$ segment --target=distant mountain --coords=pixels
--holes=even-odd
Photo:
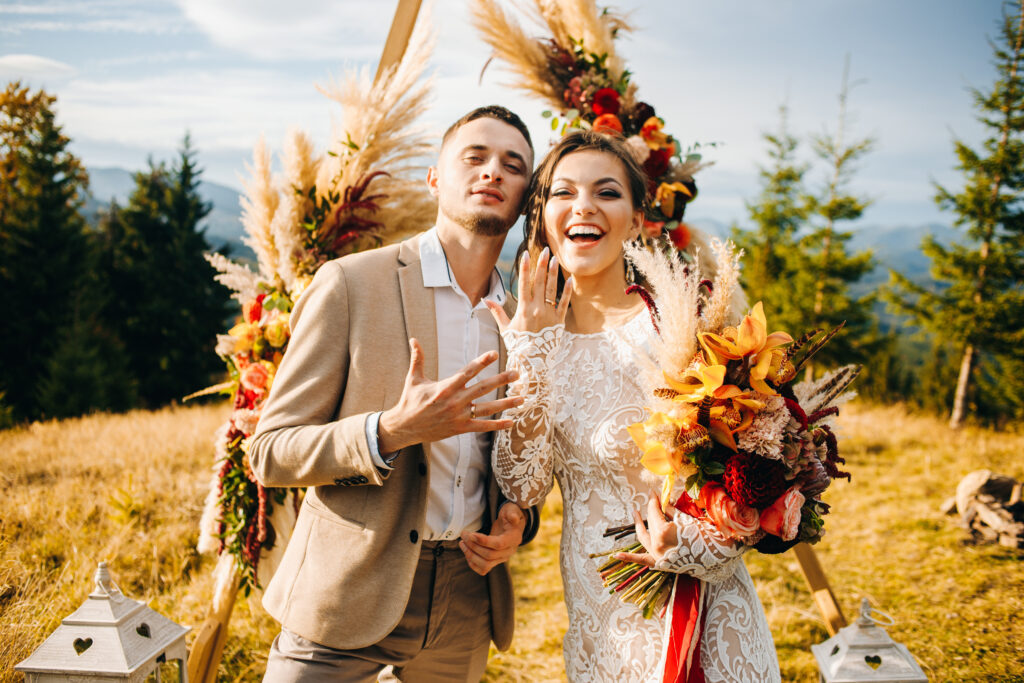
[[[229,187],[200,179],[199,194],[206,201],[212,204],[212,212],[201,222],[208,242],[216,249],[228,245],[232,258],[244,260],[255,260],[255,255],[242,241],[244,230],[240,218],[240,193]],[[109,207],[112,200],[122,206],[126,204],[135,187],[134,173],[121,168],[89,168],[88,172],[90,180],[89,195],[83,208],[84,215],[90,223],[97,224],[101,211]]]
[[[941,244],[948,245],[962,235],[950,226],[937,223],[928,223],[917,225],[860,225],[851,229],[853,236],[847,246],[849,253],[870,249],[873,253],[877,264],[875,269],[853,288],[857,295],[862,295],[889,281],[889,268],[902,273],[915,282],[927,285],[931,280],[929,273],[930,261],[920,250],[921,243],[926,235],[933,235]],[[715,237],[729,237],[732,227],[713,218],[697,217],[688,222]]]

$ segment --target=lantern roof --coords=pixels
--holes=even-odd
[[[95,589],[74,613],[63,619],[61,624],[30,656],[15,667],[17,671],[44,673],[71,672],[95,676],[128,677],[178,642],[184,645],[184,636],[190,629],[176,624],[141,602],[126,597],[112,580],[105,562],[100,562],[95,575]]]
[[[888,615],[873,609],[866,597],[862,602],[858,619],[852,624],[841,629],[832,637],[822,643],[810,646],[817,661],[824,683],[927,683],[927,677],[905,646],[892,640],[883,627],[896,623]]]

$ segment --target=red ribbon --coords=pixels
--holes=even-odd
[[[666,621],[666,630],[663,683],[706,683],[700,660],[700,645],[703,623],[701,608],[703,586],[700,580],[689,575],[680,574],[676,577]],[[701,517],[703,512],[687,494],[683,493],[675,504],[677,509],[694,517]]]

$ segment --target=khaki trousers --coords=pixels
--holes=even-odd
[[[408,605],[402,619],[393,631],[378,643],[356,650],[336,650],[310,641],[283,629],[272,645],[264,678],[264,683],[370,683],[376,681],[401,681],[405,683],[465,681],[475,683],[480,681],[485,669],[491,634],[489,596],[486,579],[471,570],[456,541],[434,542],[428,541],[423,543]],[[352,628],[358,628],[360,615],[354,613],[351,617]]]

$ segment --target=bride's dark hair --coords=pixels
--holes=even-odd
[[[620,138],[581,129],[566,135],[548,152],[532,176],[524,214],[524,239],[517,251],[512,272],[513,282],[518,275],[518,265],[523,254],[529,249],[532,262],[536,263],[539,253],[548,245],[544,228],[544,208],[550,196],[555,168],[562,159],[573,153],[585,151],[595,151],[607,153],[617,158],[624,168],[634,210],[641,210],[646,214],[648,208],[647,175]],[[564,278],[560,272],[558,291],[562,290]]]

